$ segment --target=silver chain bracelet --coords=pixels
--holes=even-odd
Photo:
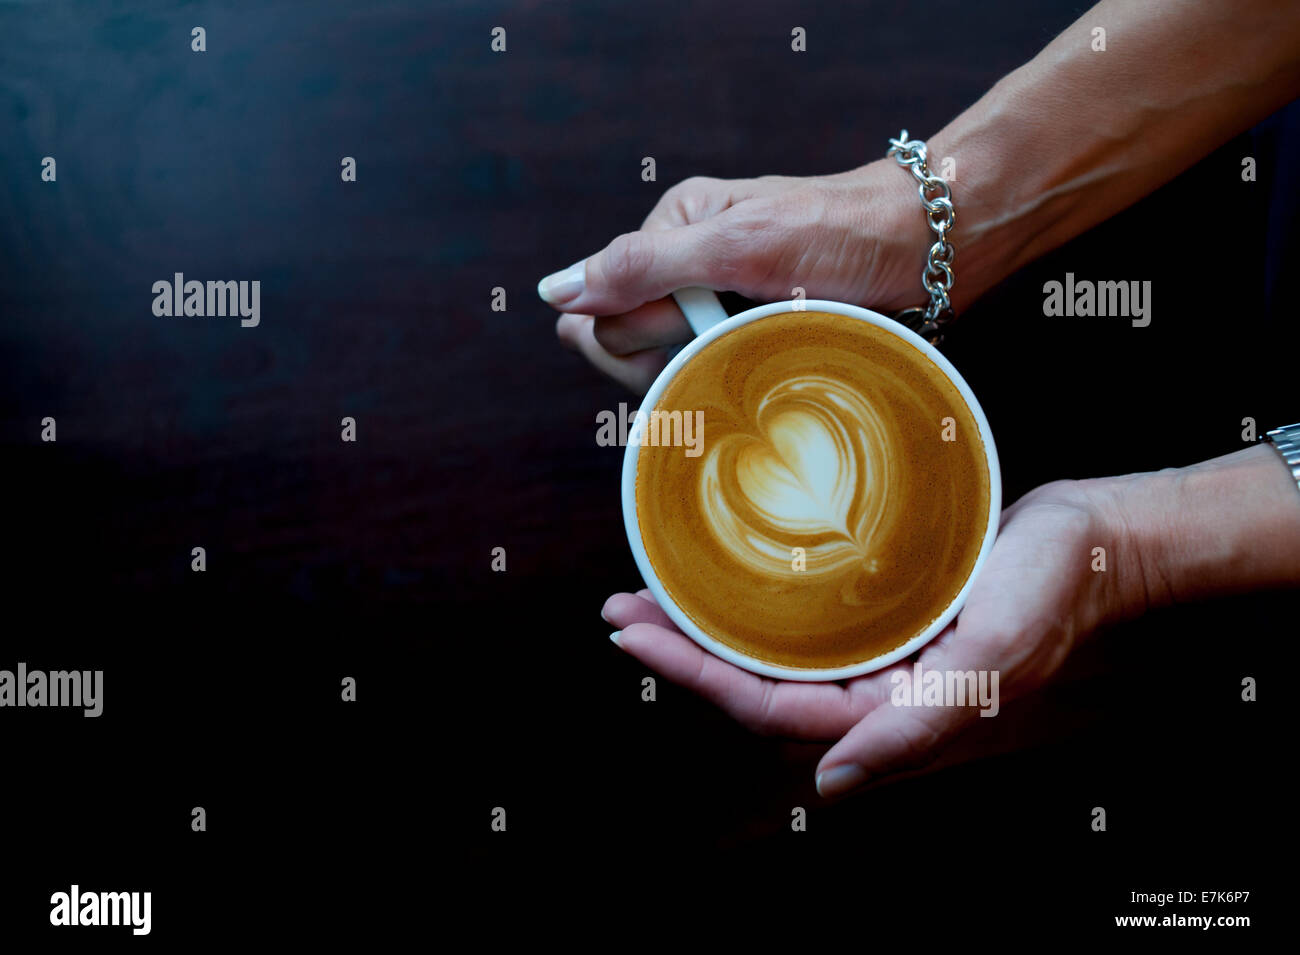
[[[944,327],[955,317],[948,294],[955,280],[952,268],[956,248],[946,237],[956,220],[949,185],[944,179],[933,175],[927,166],[927,147],[923,140],[908,140],[908,132],[905,128],[898,138],[889,140],[890,146],[886,155],[894,157],[900,166],[907,167],[918,183],[918,191],[929,226],[936,234],[937,240],[930,248],[922,275],[923,287],[930,297],[929,304],[903,309],[894,318],[936,345],[941,344]]]

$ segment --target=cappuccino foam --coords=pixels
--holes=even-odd
[[[703,411],[704,453],[691,458],[672,448],[643,447],[638,451],[636,493],[638,523],[648,557],[664,588],[687,616],[715,639],[751,657],[788,667],[829,668],[865,661],[902,645],[930,625],[956,597],[975,565],[987,527],[990,484],[986,457],[975,418],[956,387],[938,367],[910,343],[868,322],[829,313],[797,312],[761,318],[728,332],[691,359],[662,392],[656,411]]]

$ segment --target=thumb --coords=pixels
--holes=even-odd
[[[538,284],[538,293],[543,300],[565,312],[598,315],[612,315],[625,313],[685,286],[709,285],[727,273],[729,243],[716,217],[703,222],[662,230],[638,231],[617,236],[606,248],[569,268],[546,277]]]
[[[887,698],[853,727],[822,759],[817,770],[816,783],[819,794],[827,798],[845,794],[876,778],[902,771],[917,769],[935,760],[945,746],[978,716],[979,710],[972,706],[914,706],[896,705]]]

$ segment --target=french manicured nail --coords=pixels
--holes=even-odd
[[[855,764],[841,764],[825,771],[817,776],[816,785],[819,795],[825,798],[830,798],[844,794],[861,786],[867,781],[868,775],[861,767]]]
[[[585,259],[566,269],[543,278],[538,285],[538,295],[551,305],[560,306],[576,298],[582,293],[585,283]]]
[[[622,631],[620,630],[614,632],[610,634],[610,638],[613,643],[617,646],[621,646],[620,639]]]

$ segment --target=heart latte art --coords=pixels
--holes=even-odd
[[[805,312],[766,317],[732,330],[701,351],[669,384],[656,405],[662,412],[703,410],[703,454],[688,457],[679,446],[642,447],[638,454],[636,491],[638,523],[650,562],[664,587],[683,612],[712,637],[752,657],[787,666],[822,669],[865,661],[900,646],[925,629],[954,600],[973,568],[987,528],[990,479],[977,423],[957,389],[937,367],[909,343],[865,321],[825,313]]]
[[[703,516],[710,533],[739,562],[755,573],[775,577],[809,574],[816,577],[872,565],[872,543],[888,537],[890,521],[888,502],[890,460],[898,457],[888,446],[889,431],[869,403],[842,382],[819,375],[808,375],[782,383],[760,399],[755,415],[755,434],[728,433],[708,446],[700,480]],[[794,545],[804,549],[803,566],[796,570],[791,556]]]

